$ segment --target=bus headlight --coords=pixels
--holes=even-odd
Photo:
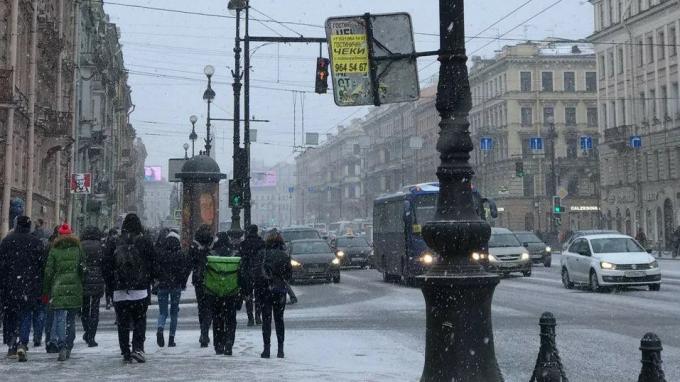
[[[425,264],[428,265],[433,263],[434,259],[433,255],[430,253],[425,253],[420,257],[420,261]]]
[[[479,253],[475,252],[471,255],[473,261],[479,261],[480,259],[481,258]]]
[[[292,259],[291,262],[291,266],[296,267],[298,267],[302,265],[301,263],[296,260]]]
[[[337,266],[338,265],[340,264],[340,260],[337,258],[335,258],[332,260],[332,264]]]
[[[342,251],[338,251],[336,254],[337,256],[341,258],[345,256],[345,253]]]

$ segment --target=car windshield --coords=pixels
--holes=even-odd
[[[535,234],[531,233],[517,233],[516,235],[519,240],[523,243],[543,243],[541,239],[538,238]]]
[[[283,231],[282,234],[284,240],[288,242],[296,240],[312,239],[316,239],[320,238],[318,231],[314,230],[300,230],[298,231]]]
[[[594,239],[590,240],[591,245],[594,253],[615,253],[638,252],[645,252],[633,239],[629,238],[604,238],[600,239]]]
[[[327,253],[331,253],[330,246],[329,248],[328,244],[322,241],[315,241],[313,242],[297,242],[293,243],[292,248],[292,254],[297,255],[312,254]]]
[[[366,239],[364,238],[356,237],[352,237],[354,238],[338,238],[337,241],[337,247],[368,247],[369,245]]]
[[[489,247],[518,247],[522,245],[520,243],[513,233],[503,233],[501,234],[492,234],[489,243]]]

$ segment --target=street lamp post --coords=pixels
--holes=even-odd
[[[495,287],[499,282],[499,276],[486,272],[482,266],[471,258],[471,254],[487,246],[491,231],[489,224],[474,211],[471,181],[474,173],[469,163],[470,153],[473,149],[469,129],[468,114],[471,107],[471,95],[467,73],[464,31],[464,0],[439,0],[440,14],[440,72],[436,102],[436,107],[441,117],[440,132],[437,149],[441,154],[441,163],[437,171],[440,187],[434,221],[425,224],[423,234],[428,246],[438,252],[442,260],[430,268],[426,275],[420,277],[426,304],[426,340],[425,363],[421,381],[501,382],[502,378],[495,355],[491,315],[491,303]]]
[[[240,115],[241,79],[242,76],[240,62],[241,58],[240,17],[240,13],[247,5],[245,0],[229,0],[228,9],[235,11],[235,27],[236,31],[235,36],[234,56],[235,64],[232,71],[233,81],[234,104],[233,119],[234,124],[233,141],[233,164],[234,180],[244,185],[244,181],[242,173],[246,165],[245,163],[239,163],[240,137]],[[232,235],[240,237],[242,233],[240,222],[240,209],[236,207],[232,209],[232,219],[230,231]]]
[[[203,98],[207,103],[207,114],[206,123],[207,135],[205,141],[206,155],[210,156],[212,137],[210,132],[211,124],[210,109],[211,111],[211,104],[216,95],[214,91],[211,86],[211,78],[215,72],[214,66],[208,65],[204,69],[204,73],[207,77],[208,81],[207,89],[204,91]]]
[[[184,158],[185,160],[188,159],[188,151],[189,145],[188,143],[184,143],[183,146],[183,148],[185,152],[185,156]]]
[[[556,158],[555,151],[555,140],[557,136],[555,130],[555,121],[553,116],[549,116],[546,121],[549,125],[548,137],[550,144],[550,163],[551,168],[550,179],[550,200],[557,195],[557,174],[555,162]],[[555,213],[556,212],[552,211],[551,228],[552,240],[556,240],[557,236],[557,221],[555,218]]]
[[[195,155],[195,141],[196,141],[198,137],[195,131],[195,125],[198,119],[195,115],[191,115],[193,116],[190,116],[190,122],[192,125],[192,130],[189,136],[189,138],[191,141],[192,155],[192,159]]]

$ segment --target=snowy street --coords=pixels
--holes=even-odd
[[[227,380],[246,379],[250,381],[371,381],[394,380],[415,381],[419,379],[423,362],[425,313],[423,297],[419,289],[383,283],[380,274],[373,270],[343,270],[341,284],[296,285],[299,304],[286,307],[286,359],[259,359],[262,343],[259,327],[247,328],[244,308],[239,314],[239,323],[233,357],[215,356],[212,348],[199,349],[196,310],[190,302],[182,305],[177,347],[159,349],[155,342],[155,322],[158,306],[150,306],[146,346],[147,364],[124,365],[119,357],[112,312],[103,310],[97,348],[88,349],[81,339],[80,327],[71,361],[56,363],[56,355],[46,354],[42,348],[29,352],[29,362],[22,364],[3,358],[0,362],[0,372],[19,380],[134,380]],[[549,270],[537,265],[531,278],[514,277],[502,280],[496,291],[493,306],[494,329],[497,358],[506,381],[528,381],[538,352],[539,336],[538,318],[543,311],[552,311],[557,319],[557,344],[570,381],[622,382],[636,380],[640,369],[639,340],[646,331],[654,331],[662,338],[664,367],[668,381],[680,381],[680,333],[677,329],[680,318],[680,261],[662,260],[660,265],[664,275],[661,292],[653,292],[640,288],[597,294],[582,290],[566,290],[561,286],[558,255]],[[184,297],[192,298],[190,290]]]

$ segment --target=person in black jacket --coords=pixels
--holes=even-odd
[[[234,343],[237,323],[236,314],[242,300],[240,293],[235,295],[219,297],[211,295],[210,292],[205,292],[209,294],[209,299],[211,303],[214,348],[217,355],[224,355],[231,356]],[[213,256],[217,256],[228,257],[232,256],[230,239],[226,232],[220,232],[216,235],[218,240],[213,244]],[[242,276],[244,273],[239,269],[237,276],[239,288],[242,286]]]
[[[203,284],[207,258],[210,254],[214,238],[211,227],[204,224],[199,227],[194,236],[194,240],[189,250],[189,256],[192,266],[192,285],[194,286],[198,308],[198,316],[201,333],[199,339],[200,347],[207,347],[210,342],[209,333],[212,321],[211,304],[209,297],[205,293]]]
[[[260,251],[257,261],[260,265],[255,265],[260,271],[255,273],[254,283],[256,298],[262,303],[262,328],[264,347],[261,358],[270,358],[271,319],[273,314],[278,344],[277,358],[284,358],[284,349],[285,329],[283,319],[287,296],[288,282],[292,275],[291,259],[286,251],[283,237],[277,232],[272,232],[267,237],[265,249]]]
[[[3,324],[5,338],[4,342],[8,345],[8,356],[12,357],[18,355],[20,361],[26,361],[32,318],[31,311],[42,295],[43,270],[46,259],[42,242],[30,233],[31,229],[31,220],[26,216],[19,216],[14,230],[4,238],[0,244],[0,299],[4,307]]]
[[[99,319],[99,309],[100,301],[105,292],[105,284],[102,267],[103,263],[104,249],[101,240],[102,234],[98,228],[93,226],[87,226],[84,231],[81,240],[81,245],[85,254],[85,271],[83,287],[83,303],[81,309],[81,320],[84,332],[83,339],[90,347],[94,347],[98,346],[95,337],[97,331]]]
[[[244,273],[244,284],[242,288],[242,294],[245,299],[246,310],[248,318],[248,326],[260,325],[262,323],[261,314],[261,306],[260,301],[254,298],[253,277],[252,273],[259,271],[259,269],[253,270],[254,260],[260,251],[265,248],[265,242],[258,234],[258,225],[250,225],[247,229],[246,237],[240,245],[239,255],[241,258],[241,268],[248,271]],[[255,312],[252,311],[254,306]]]
[[[143,364],[146,360],[144,353],[144,346],[146,327],[146,317],[149,299],[150,288],[154,278],[153,269],[153,264],[155,257],[153,242],[143,235],[144,231],[139,218],[136,214],[131,213],[125,216],[121,229],[121,237],[116,243],[110,244],[106,250],[104,260],[104,277],[107,289],[112,292],[118,327],[118,335],[120,350],[126,362],[136,361]],[[130,348],[130,327],[133,327],[132,350]]]
[[[159,249],[156,253],[155,269],[156,283],[158,294],[159,314],[157,324],[157,343],[160,348],[165,346],[164,330],[166,321],[168,317],[168,308],[169,306],[170,324],[168,347],[176,347],[175,337],[178,321],[179,304],[182,290],[186,289],[186,285],[188,277],[189,265],[188,260],[181,248],[179,233],[168,230],[165,238],[158,241]]]

